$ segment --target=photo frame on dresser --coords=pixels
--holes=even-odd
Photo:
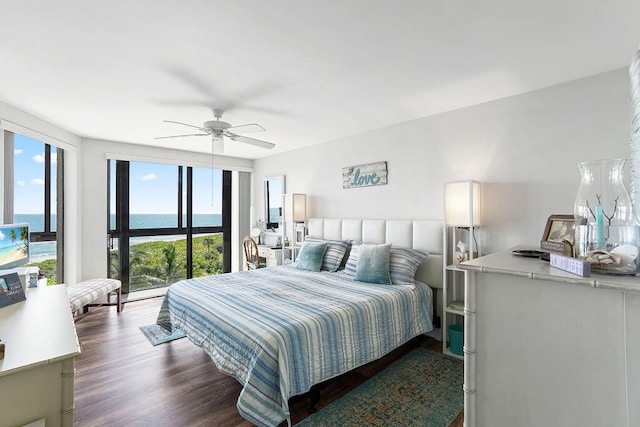
[[[19,302],[25,301],[26,297],[23,286],[17,273],[8,273],[10,274],[0,275],[0,308]]]
[[[562,254],[568,256],[573,256],[573,250],[575,235],[575,221],[573,215],[561,214],[554,214],[548,217],[541,241],[541,248],[550,251]]]

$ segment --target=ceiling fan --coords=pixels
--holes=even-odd
[[[273,143],[237,134],[242,133],[260,131],[266,131],[263,127],[255,123],[233,126],[229,123],[220,120],[224,112],[222,109],[213,109],[215,120],[205,121],[202,126],[193,125],[176,121],[164,120],[164,122],[177,124],[198,129],[201,133],[173,135],[153,138],[156,139],[163,139],[194,136],[211,136],[212,140],[212,150],[217,153],[222,153],[224,150],[224,137],[229,138],[230,140],[244,143],[267,149],[271,149],[276,146]]]

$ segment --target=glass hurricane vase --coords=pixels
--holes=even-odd
[[[574,207],[574,215],[576,223],[575,245],[574,249],[576,257],[590,262],[592,270],[622,274],[634,273],[637,269],[636,260],[638,253],[638,230],[635,226],[631,200],[623,180],[624,159],[590,161],[579,163],[581,181]]]

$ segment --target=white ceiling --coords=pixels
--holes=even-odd
[[[209,137],[196,137],[154,141],[153,137],[192,132],[187,128],[162,122],[166,119],[199,125],[212,118],[211,108],[227,109],[223,119],[235,125],[258,122],[267,132],[246,135],[276,143],[276,149],[267,150],[226,142],[225,154],[252,159],[508,96],[627,66],[640,41],[640,0],[490,0],[318,1],[272,0],[268,1],[158,0],[23,0],[2,2],[0,25],[0,100],[33,114],[78,136],[207,152],[211,149]]]

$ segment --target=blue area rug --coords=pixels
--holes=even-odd
[[[148,340],[154,346],[185,337],[186,335],[182,332],[178,330],[170,334],[168,334],[166,330],[160,326],[156,324],[150,324],[152,325],[140,326],[140,329]]]
[[[335,401],[298,423],[296,427],[327,426],[413,426],[446,427],[460,414],[464,405],[463,382],[463,362],[423,348],[419,348]]]

